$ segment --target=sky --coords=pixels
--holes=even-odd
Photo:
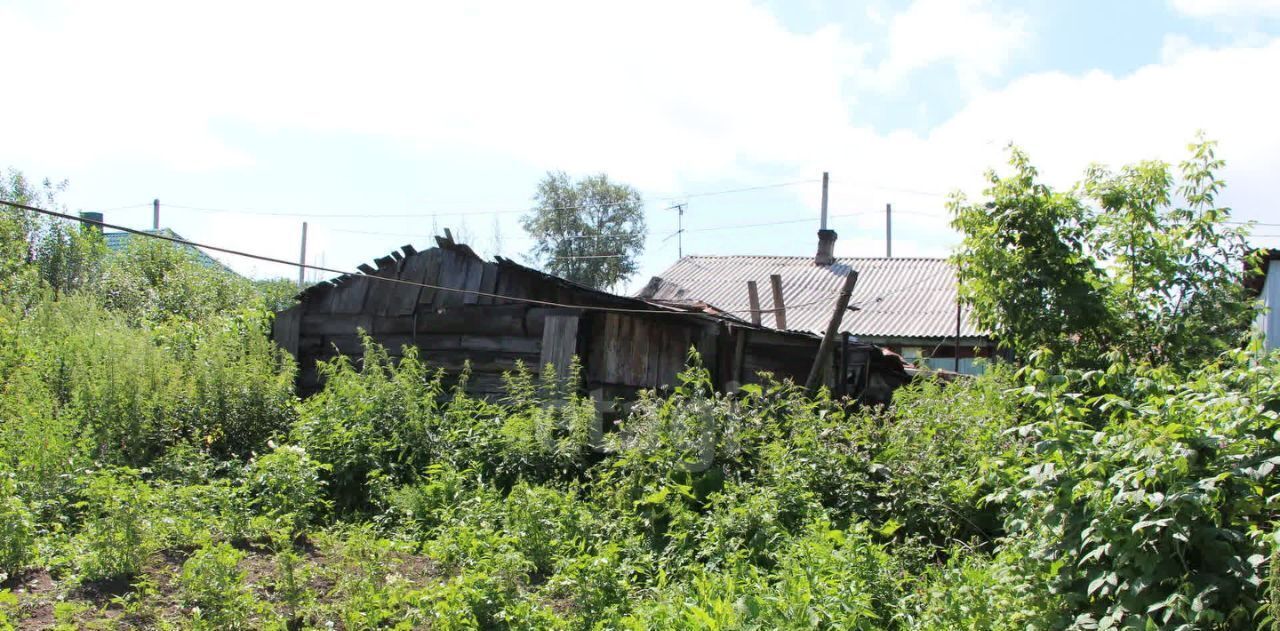
[[[1148,158],[1180,163],[1199,130],[1218,142],[1227,188],[1220,199],[1240,221],[1254,220],[1254,245],[1280,247],[1280,210],[1276,205],[1280,156],[1280,0],[879,1],[775,0],[473,2],[80,2],[0,0],[7,93],[0,101],[0,163],[33,177],[70,181],[62,200],[69,210],[104,211],[107,222],[150,229],[153,198],[161,202],[161,224],[193,240],[291,260],[299,257],[301,222],[308,221],[308,263],[350,270],[408,242],[423,250],[446,227],[481,253],[523,260],[532,244],[519,225],[541,176],[553,169],[580,176],[601,172],[642,192],[650,232],[639,272],[622,290],[635,290],[685,254],[812,255],[816,248],[822,172],[830,172],[830,221],[841,257],[885,254],[885,206],[892,203],[894,256],[946,256],[960,237],[948,227],[947,195],[981,196],[986,171],[1004,167],[1010,142],[1028,152],[1047,184],[1069,188],[1092,162],[1117,167]],[[297,276],[289,267],[217,255],[247,276]]]

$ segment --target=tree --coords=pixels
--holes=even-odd
[[[953,257],[961,298],[971,306],[978,322],[1007,347],[1022,356],[1042,347],[1061,353],[1080,345],[1079,335],[1092,335],[1105,328],[1106,311],[1100,288],[1106,283],[1104,273],[1086,253],[1086,240],[1091,222],[1088,210],[1073,194],[1056,192],[1036,180],[1038,173],[1022,150],[1010,148],[1010,164],[1015,172],[1006,178],[988,171],[990,186],[984,193],[988,200],[979,204],[968,204],[964,196],[954,196],[948,204],[954,216],[952,224],[965,238]]]
[[[521,219],[523,227],[536,241],[529,257],[548,272],[591,287],[602,289],[627,279],[637,271],[637,258],[643,251],[646,231],[642,200],[638,192],[628,185],[611,182],[605,174],[589,176],[573,183],[565,172],[549,172],[538,186],[534,209]]]
[[[1037,173],[1024,153],[1011,147],[1012,176],[1002,177],[990,172],[985,203],[969,204],[961,195],[951,198],[952,224],[965,236],[954,257],[962,299],[972,306],[978,321],[1008,347],[1023,356],[1045,347],[1070,365],[1097,363],[1106,351],[1119,351],[1129,358],[1190,368],[1245,340],[1254,307],[1241,282],[1248,261],[1247,228],[1227,226],[1231,210],[1216,206],[1216,195],[1225,185],[1215,174],[1224,165],[1214,154],[1214,143],[1199,138],[1189,148],[1192,156],[1181,165],[1181,185],[1174,191],[1175,179],[1168,164],[1154,160],[1126,166],[1116,173],[1096,164],[1087,170],[1084,181],[1068,192],[1056,192],[1036,181]]]
[[[0,281],[12,288],[14,295],[28,295],[42,288],[51,289],[56,295],[79,289],[98,276],[106,250],[100,232],[89,226],[6,206],[0,209]],[[67,181],[54,183],[47,179],[37,185],[15,169],[9,169],[0,180],[0,200],[64,212],[66,208],[60,204],[56,197],[67,188]]]

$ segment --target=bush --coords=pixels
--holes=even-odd
[[[245,555],[225,543],[205,545],[195,551],[183,564],[178,579],[179,591],[182,605],[189,610],[194,628],[206,629],[233,629],[250,628],[249,621],[257,606],[255,599],[245,583],[246,574],[237,568]]]
[[[1069,609],[1080,612],[1078,622],[1109,626],[1141,624],[1183,628],[1250,628],[1261,599],[1268,558],[1264,534],[1273,528],[1280,484],[1274,470],[1280,463],[1280,367],[1273,358],[1260,360],[1238,351],[1186,377],[1166,369],[1113,363],[1109,370],[1055,375],[1035,363],[1022,370],[1027,384],[1020,399],[1042,419],[1023,429],[1037,440],[1035,453],[1020,463],[1023,474],[996,495],[998,500],[1016,499],[1016,508],[1008,518],[1008,529],[1033,541],[1032,555],[1055,563],[1054,587],[1066,595]]]
[[[76,560],[81,577],[89,581],[120,579],[133,577],[141,570],[144,562],[155,546],[151,538],[148,508],[152,493],[148,485],[141,481],[138,470],[122,469],[105,469],[89,474],[84,491],[84,500],[78,504],[84,515],[84,525],[78,536],[79,544]]]
[[[31,559],[35,537],[33,518],[19,494],[12,475],[0,469],[0,582],[22,570]]]
[[[248,467],[246,488],[251,504],[258,515],[268,520],[271,528],[286,527],[295,531],[300,530],[319,516],[328,505],[322,494],[324,485],[321,475],[326,467],[312,459],[300,446],[278,446],[270,453],[255,459]]]

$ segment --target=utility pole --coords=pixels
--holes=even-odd
[[[160,227],[160,203],[158,199],[153,199],[153,230],[158,231]]]
[[[686,204],[682,203],[668,208],[668,210],[675,209],[678,214],[678,228],[676,233],[678,244],[678,258],[683,258],[682,239],[683,230],[682,223],[682,218],[685,211]]]
[[[298,279],[298,284],[299,290],[303,289],[305,285],[307,234],[308,225],[306,221],[302,222],[301,243],[299,263],[300,263]]]
[[[891,210],[891,204],[887,203],[886,204],[885,212],[886,226],[886,258],[892,258],[892,233]]]

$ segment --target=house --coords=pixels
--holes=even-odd
[[[702,305],[710,309],[741,313],[761,312],[765,321],[781,314],[785,322],[773,321],[779,328],[821,335],[825,330],[844,277],[852,270],[860,273],[848,309],[838,329],[858,342],[886,348],[913,362],[922,362],[933,368],[966,373],[978,373],[982,366],[975,359],[997,355],[996,342],[976,325],[969,310],[958,306],[956,274],[945,258],[833,257],[836,234],[834,230],[821,230],[817,256],[685,256],[652,280],[636,297],[668,306]],[[774,302],[773,276],[779,278],[782,310]],[[748,283],[758,288],[759,297],[753,307]]]
[[[185,252],[189,252],[196,261],[207,267],[234,274],[235,272],[224,264],[198,248],[190,245],[174,243],[174,246]],[[127,232],[103,232],[102,234],[106,248],[111,252],[122,252],[138,235]],[[171,229],[165,228],[155,228],[151,230],[142,231],[148,234],[158,235],[174,239],[187,240]],[[81,212],[80,216],[91,221],[104,222],[104,215],[100,212]]]
[[[1260,336],[1266,353],[1280,347],[1280,249],[1260,250],[1261,266],[1260,275],[1252,275],[1247,281],[1248,287],[1258,295],[1261,308],[1255,322],[1255,328]]]
[[[449,237],[437,237],[437,246],[421,252],[409,245],[354,273],[315,285],[299,294],[299,304],[277,314],[273,327],[273,338],[299,360],[299,391],[305,395],[321,387],[316,362],[343,355],[355,358],[363,353],[360,331],[365,331],[394,356],[413,346],[426,363],[456,373],[467,363],[472,371],[466,388],[472,395],[494,399],[505,396],[503,374],[521,364],[538,374],[549,364],[561,370],[576,356],[581,360],[583,387],[598,403],[602,413],[610,413],[614,400],[632,400],[639,390],[675,385],[692,346],[698,350],[716,388],[731,392],[741,384],[760,381],[762,372],[804,383],[816,357],[820,339],[810,332],[774,330],[729,314],[611,294],[564,280],[500,257],[488,262]],[[837,347],[824,381],[837,392],[873,402],[887,402],[893,389],[909,378],[900,360],[871,345],[852,343]]]

